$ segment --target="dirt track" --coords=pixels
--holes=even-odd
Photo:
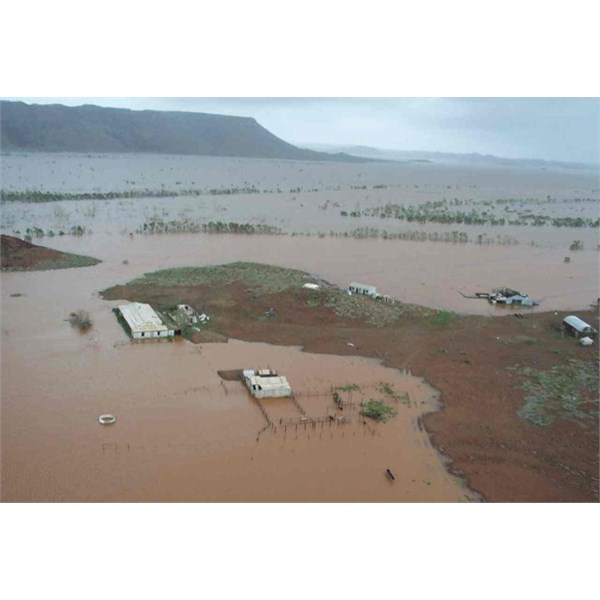
[[[340,317],[325,306],[307,306],[311,291],[298,291],[264,295],[251,294],[241,283],[219,286],[171,287],[119,286],[104,295],[110,299],[128,299],[166,305],[176,300],[203,307],[211,316],[211,329],[236,339],[304,347],[307,352],[378,357],[387,366],[410,369],[415,375],[423,377],[442,393],[444,410],[425,416],[424,423],[435,446],[451,459],[451,470],[465,478],[469,486],[491,502],[589,502],[598,500],[598,417],[584,423],[561,420],[548,427],[536,426],[519,417],[516,412],[523,405],[522,377],[507,368],[525,365],[540,371],[566,363],[570,358],[597,364],[597,348],[583,348],[572,338],[562,336],[558,331],[564,313],[527,314],[523,319],[514,318],[511,313],[499,318],[465,317],[440,326],[434,325],[418,311],[410,311],[393,325],[378,329],[361,319]],[[578,314],[598,328],[598,315],[591,310]],[[271,318],[263,318],[267,309],[273,309]],[[597,400],[588,396],[590,404]]]

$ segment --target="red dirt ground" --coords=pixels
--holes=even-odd
[[[259,296],[251,294],[240,283],[221,286],[172,287],[118,286],[104,293],[105,298],[150,302],[160,308],[176,302],[188,303],[211,315],[210,329],[237,339],[303,347],[308,352],[379,357],[386,366],[411,369],[412,374],[423,377],[441,392],[444,409],[425,416],[424,423],[434,445],[450,459],[450,470],[459,475],[488,502],[598,502],[598,421],[594,418],[586,426],[563,420],[547,427],[535,426],[516,415],[523,402],[523,392],[518,385],[522,378],[506,368],[518,365],[544,370],[566,363],[570,358],[598,364],[597,346],[582,348],[575,339],[559,334],[562,319],[566,313],[525,313],[525,318],[517,319],[508,312],[506,317],[464,317],[444,326],[434,326],[417,312],[409,313],[390,327],[377,328],[360,319],[340,318],[327,307],[309,307],[306,302],[313,292],[307,290]],[[598,329],[598,314],[592,310],[577,313]],[[274,309],[274,317],[266,319],[261,316],[270,308]]]
[[[101,261],[92,258],[66,253],[35,245],[24,240],[3,234],[0,238],[0,269],[8,271],[28,271],[66,268],[82,266],[91,266]]]

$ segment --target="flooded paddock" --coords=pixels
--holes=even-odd
[[[476,499],[451,475],[419,426],[419,416],[436,407],[436,392],[423,381],[369,359],[306,354],[299,349],[236,341],[196,346],[183,340],[130,343],[110,311],[111,303],[81,298],[68,292],[48,298],[41,287],[30,287],[25,297],[6,297],[13,285],[3,286],[2,363],[2,501],[463,501]],[[261,400],[272,427],[241,382],[222,381],[216,370],[263,365],[275,367],[291,382],[298,399]],[[383,425],[359,417],[359,400],[382,396],[377,387],[383,382],[409,397],[409,404],[393,402],[398,415]],[[61,320],[73,302],[87,304],[96,325],[84,336]],[[353,384],[361,389],[351,392],[351,402],[341,410],[332,401],[332,388]],[[99,414],[115,414],[116,424],[104,427],[98,423]],[[392,482],[384,475],[389,467],[397,479]],[[35,310],[43,303],[49,311]],[[349,422],[338,422],[342,414]],[[300,420],[306,414],[312,421]]]
[[[10,200],[0,205],[2,232],[24,236],[27,229],[37,228],[57,235],[78,228],[96,233],[135,233],[159,225],[172,231],[205,226],[211,223],[231,223],[265,226],[290,234],[369,236],[428,236],[438,239],[457,239],[507,245],[520,243],[567,249],[574,238],[583,241],[587,247],[596,249],[598,228],[587,226],[599,217],[598,173],[591,169],[488,166],[457,163],[424,163],[402,162],[349,164],[253,159],[152,155],[80,155],[40,153],[2,155],[2,192],[15,195],[27,193],[29,201]],[[565,226],[567,217],[589,224],[578,227]],[[97,199],[77,200],[77,194],[94,194]],[[549,225],[553,219],[560,219],[561,227]],[[72,195],[70,200],[56,200],[63,194]],[[55,201],[41,202],[49,193]],[[452,220],[459,213],[465,219]]]
[[[418,424],[420,415],[435,408],[436,394],[425,382],[367,359],[301,353],[300,349],[239,342],[195,346],[183,340],[130,344],[110,309],[116,304],[99,299],[98,291],[158,269],[252,261],[305,270],[345,288],[350,281],[362,281],[401,301],[467,314],[502,315],[508,310],[460,296],[505,285],[529,293],[543,311],[586,309],[598,296],[598,229],[470,226],[469,239],[478,235],[519,237],[518,243],[475,244],[319,237],[316,232],[342,232],[358,226],[450,231],[463,226],[428,224],[414,226],[372,216],[342,217],[340,212],[375,207],[391,202],[420,204],[445,198],[482,202],[513,196],[537,210],[549,194],[559,200],[545,208],[557,214],[574,210],[589,218],[597,215],[598,201],[577,202],[577,198],[597,197],[597,174],[581,171],[381,163],[349,165],[193,157],[65,155],[4,155],[2,163],[3,190],[62,190],[70,193],[137,189],[239,186],[260,186],[260,194],[30,203],[2,202],[2,233],[34,226],[53,229],[82,225],[94,233],[34,238],[34,243],[103,260],[95,267],[28,273],[1,273],[2,499],[8,501],[457,501],[474,499],[447,471]],[[264,223],[313,236],[176,234],[137,235],[135,229],[157,215],[162,218],[216,219]],[[274,367],[287,376],[297,395],[298,408],[293,402],[265,400],[261,410],[240,383],[220,380],[217,369]],[[384,424],[364,423],[358,414],[358,402],[382,396],[378,387],[383,381],[408,394],[411,403],[394,402],[399,415]],[[339,423],[331,388],[358,385],[343,412],[350,422]],[[95,327],[82,335],[65,322],[71,310],[89,310]],[[114,425],[100,426],[98,416],[109,412],[118,418]],[[569,244],[577,238],[585,249],[569,253]],[[384,474],[388,468],[396,475],[393,483]]]
[[[166,234],[158,236],[95,235],[81,237],[69,236],[48,240],[48,247],[99,258],[104,262],[94,267],[53,274],[22,274],[23,282],[42,277],[50,291],[55,285],[82,286],[91,294],[112,285],[123,284],[145,273],[164,268],[221,264],[236,261],[251,261],[298,269],[321,276],[333,283],[345,288],[351,281],[360,281],[377,286],[378,290],[400,301],[467,314],[498,315],[507,314],[508,307],[496,307],[481,300],[466,299],[460,295],[507,286],[523,291],[539,302],[540,306],[529,310],[573,310],[587,308],[598,296],[598,251],[585,249],[571,254],[571,263],[565,263],[562,249],[519,246],[485,246],[423,242],[292,237],[286,236],[183,234]],[[7,280],[20,275],[4,274]]]

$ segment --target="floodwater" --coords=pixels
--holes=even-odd
[[[519,243],[483,245],[326,237],[186,234],[128,235],[150,217],[265,223],[292,232],[344,231],[357,226],[444,231],[442,225],[414,226],[368,217],[340,217],[340,211],[383,205],[387,202],[415,203],[451,198],[481,202],[508,197],[565,215],[597,217],[598,174],[586,171],[417,164],[375,164],[348,165],[192,157],[93,155],[11,155],[2,157],[2,185],[5,190],[38,189],[69,192],[228,186],[282,188],[282,192],[220,197],[210,196],[32,204],[11,201],[0,206],[4,234],[34,226],[56,230],[82,224],[94,232],[82,236],[44,237],[33,242],[61,250],[98,257],[104,262],[94,267],[42,272],[1,274],[2,501],[458,501],[475,499],[447,470],[419,427],[419,416],[436,407],[436,392],[420,380],[365,358],[309,355],[297,349],[239,342],[195,346],[184,341],[130,344],[110,310],[117,303],[100,300],[98,291],[160,268],[254,261],[305,270],[344,287],[353,280],[372,284],[398,300],[466,314],[503,315],[507,310],[460,296],[507,285],[528,293],[542,305],[534,310],[576,310],[586,308],[598,297],[598,229],[468,227],[470,240],[480,234],[517,236]],[[238,382],[222,382],[216,370],[265,366],[276,368],[288,377],[307,415],[328,418],[314,427],[280,420],[299,418],[297,406],[283,400],[263,401],[276,430],[269,428],[258,406]],[[410,407],[397,402],[398,416],[387,423],[363,425],[357,414],[356,402],[382,396],[376,386],[383,381],[410,395]],[[361,386],[344,412],[350,423],[329,425],[332,410],[331,387],[353,384]],[[64,321],[72,309],[88,309],[96,326],[82,336]],[[104,428],[96,420],[102,413],[115,413],[118,423]],[[576,239],[584,242],[585,250],[569,253],[569,243]],[[397,477],[393,484],[383,474],[388,467]],[[548,194],[560,201],[547,206],[542,203]]]
[[[103,259],[109,268],[98,268],[91,274],[78,272],[77,277],[92,278],[91,289],[98,290],[159,268],[248,260],[307,270],[343,287],[356,280],[372,284],[398,300],[468,314],[506,314],[506,310],[460,296],[507,286],[528,294],[541,304],[539,310],[576,310],[586,308],[598,298],[598,227],[488,226],[408,222],[375,216],[345,217],[340,214],[389,204],[414,205],[445,200],[476,203],[457,209],[482,211],[504,217],[504,211],[597,219],[600,204],[597,172],[585,169],[488,166],[454,163],[318,163],[274,160],[154,155],[3,154],[1,163],[2,189],[9,191],[109,192],[116,191],[257,188],[261,193],[34,203],[6,202],[0,204],[0,230],[4,233],[24,232],[31,226],[56,233],[80,225],[93,233],[35,238],[34,243]],[[139,235],[135,232],[149,220],[206,222],[218,221],[269,225],[305,235],[268,236],[173,234]],[[415,242],[394,240],[331,237],[360,227],[384,230],[394,234],[418,231],[442,235],[466,234],[471,242],[481,237],[490,243]],[[574,240],[582,241],[584,250],[569,251]],[[509,205],[497,199],[512,199]],[[130,261],[125,269],[120,262]]]
[[[302,353],[300,349],[231,340],[227,343],[196,346],[184,340],[130,343],[110,309],[116,304],[94,297],[88,278],[73,278],[73,271],[2,275],[2,501],[468,501],[476,498],[445,470],[444,464],[419,426],[419,415],[436,408],[436,391],[415,376],[383,367],[376,360]],[[313,427],[298,420],[301,414],[291,400],[261,400],[275,428],[266,428],[267,420],[241,383],[221,381],[216,370],[263,366],[277,368],[292,384],[300,405],[310,417],[326,419]],[[361,400],[386,397],[376,388],[382,381],[410,395],[410,406],[396,402],[397,416],[385,424],[363,423],[356,404]],[[75,305],[89,310],[96,326],[86,335],[78,332],[63,320]],[[361,388],[347,395],[354,405],[336,412],[331,387],[357,385]],[[105,412],[117,415],[116,425],[102,427],[96,419]],[[351,422],[342,424],[327,417],[345,415]],[[389,467],[397,478],[391,483],[384,474]],[[11,297],[18,290],[25,296]]]
[[[105,261],[96,267],[71,271],[66,276],[75,286],[79,280],[85,281],[91,293],[116,284],[123,284],[145,273],[163,268],[222,264],[235,261],[251,261],[298,269],[319,275],[332,283],[345,287],[352,281],[360,281],[377,286],[378,290],[404,302],[468,314],[507,315],[507,307],[494,307],[485,301],[466,299],[461,295],[506,286],[525,292],[541,303],[539,307],[527,310],[574,310],[587,308],[598,297],[598,251],[585,249],[571,254],[571,263],[564,263],[565,252],[559,248],[458,244],[423,242],[294,237],[284,236],[185,234],[165,234],[154,236],[124,236],[117,234],[94,234],[81,237],[66,236],[46,241],[49,247],[99,258]],[[51,287],[58,276],[58,272],[48,281]],[[6,273],[7,278],[19,275]]]
[[[216,221],[270,225],[288,233],[347,234],[359,228],[369,228],[393,234],[422,232],[441,236],[460,232],[474,242],[480,236],[493,243],[516,243],[567,249],[573,240],[582,240],[588,248],[597,248],[598,229],[514,225],[492,226],[411,222],[378,216],[385,205],[421,206],[425,203],[446,202],[449,212],[475,212],[509,220],[526,214],[597,219],[600,204],[597,171],[582,169],[482,166],[451,163],[377,163],[349,164],[230,158],[151,155],[79,155],[41,154],[3,154],[1,164],[2,190],[82,193],[135,192],[143,197],[88,201],[65,201],[42,203],[8,202],[0,205],[2,233],[22,232],[37,227],[57,233],[78,225],[96,233],[126,233],[138,231],[149,221],[206,223]],[[210,196],[209,191],[253,188],[261,193]],[[142,196],[146,192],[159,192],[165,189],[182,195],[164,198]],[[184,189],[203,193],[198,196],[186,196]],[[360,213],[361,217],[343,216],[343,213]]]

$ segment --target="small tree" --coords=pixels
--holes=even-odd
[[[396,411],[391,407],[383,403],[382,401],[371,399],[363,404],[360,413],[362,415],[380,422],[384,422],[396,415]]]
[[[69,321],[72,326],[79,328],[80,331],[86,331],[92,327],[92,321],[90,316],[88,312],[82,309],[76,311],[71,313],[69,317]]]
[[[582,250],[584,246],[583,242],[579,241],[580,240],[576,240],[572,242],[569,248],[572,251]]]

